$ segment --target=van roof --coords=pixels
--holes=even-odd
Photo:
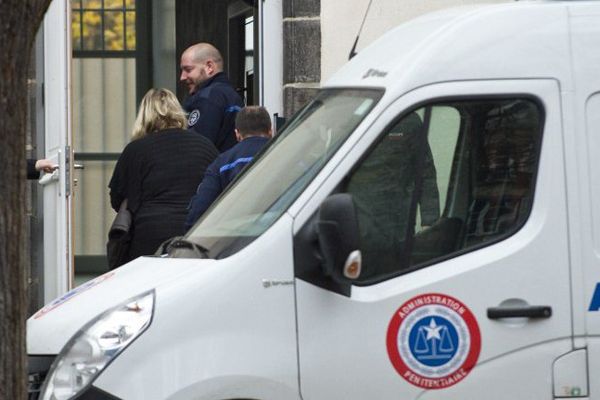
[[[363,50],[325,83],[325,87],[351,86],[356,87],[385,87],[387,92],[398,95],[417,87],[436,82],[489,79],[551,78],[559,80],[563,88],[573,87],[570,50],[571,40],[569,26],[574,16],[593,17],[600,22],[600,1],[528,1],[456,8],[428,14],[401,25],[387,33]],[[596,62],[596,75],[600,75],[600,65]]]

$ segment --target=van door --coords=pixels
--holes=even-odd
[[[40,182],[44,187],[43,191],[44,207],[43,215],[44,221],[44,277],[44,304],[63,294],[71,288],[73,271],[71,227],[72,211],[71,195],[72,187],[72,167],[70,93],[70,3],[65,0],[55,0],[50,5],[44,20],[44,95],[45,157],[54,160],[59,166],[58,170],[41,178]]]
[[[572,349],[567,221],[559,88],[557,82],[549,80],[457,82],[429,86],[407,94],[388,107],[321,186],[321,190],[296,216],[295,259],[301,392],[304,399],[482,399],[528,399],[552,397],[552,361]],[[348,284],[341,278],[334,279],[322,273],[318,209],[326,195],[345,192],[352,197],[358,224],[362,265],[360,277]],[[315,243],[314,256],[305,250]]]

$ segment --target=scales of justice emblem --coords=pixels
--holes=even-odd
[[[455,328],[444,319],[437,317],[426,317],[421,320],[419,325],[414,327],[411,333],[415,335],[412,341],[411,349],[416,359],[426,365],[440,365],[448,361],[455,355],[459,344],[457,334]],[[421,324],[429,320],[429,325]]]
[[[387,334],[387,352],[393,366],[400,375],[411,384],[428,389],[442,389],[453,385],[464,379],[475,365],[479,355],[481,344],[480,331],[475,317],[465,305],[456,299],[446,295],[433,293],[417,296],[409,300],[398,309],[390,321]]]

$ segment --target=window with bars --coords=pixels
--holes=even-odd
[[[73,51],[80,56],[91,53],[95,54],[110,53],[121,53],[125,55],[136,50],[136,0],[72,0],[72,29]]]

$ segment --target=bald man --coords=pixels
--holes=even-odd
[[[237,94],[223,71],[223,60],[219,51],[209,43],[199,43],[190,47],[183,52],[180,65],[181,71],[180,81],[188,87],[189,95],[183,104],[183,108],[188,112],[188,128],[205,136],[211,140],[220,152],[226,151],[237,143],[234,131],[235,115],[243,106],[242,98]]]

